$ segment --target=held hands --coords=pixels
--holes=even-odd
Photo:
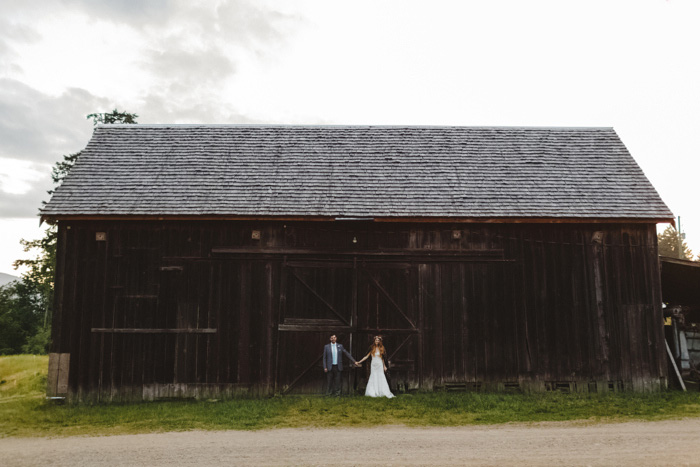
[[[361,367],[362,365],[361,363],[356,361],[355,364],[356,367]]]

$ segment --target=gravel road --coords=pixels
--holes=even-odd
[[[610,424],[552,423],[445,428],[413,428],[398,426],[371,428],[316,429],[280,429],[250,432],[237,431],[211,432],[204,431],[95,437],[47,438],[0,438],[0,463],[5,466],[26,466],[49,465],[78,467],[85,466],[147,465],[151,466],[194,465],[426,465],[527,466],[538,465],[595,466],[606,465],[663,466],[700,465],[700,418],[674,421],[617,423]]]

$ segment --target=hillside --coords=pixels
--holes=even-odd
[[[19,277],[4,273],[0,273],[0,286],[3,286],[10,282],[21,279]]]

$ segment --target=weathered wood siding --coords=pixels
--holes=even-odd
[[[360,222],[324,222],[60,221],[52,352],[70,354],[69,396],[113,400],[171,397],[216,397],[239,393],[320,392],[324,383],[319,355],[331,332],[359,359],[375,333],[383,333],[392,361],[392,385],[401,389],[447,387],[471,389],[601,391],[626,389],[655,390],[666,385],[659,272],[654,224],[399,224]],[[345,385],[362,386],[363,371],[347,371]],[[97,232],[105,232],[106,241],[95,240]],[[260,239],[253,239],[252,230],[260,231]]]

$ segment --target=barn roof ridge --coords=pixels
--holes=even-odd
[[[275,125],[126,124],[98,126],[69,174],[40,213],[43,217],[70,216],[177,215],[374,217],[551,218],[670,220],[674,217],[612,127],[315,126]]]
[[[231,124],[219,123],[215,124],[197,123],[159,123],[137,124],[104,124],[100,123],[95,128],[128,128],[132,129],[145,128],[288,128],[293,129],[298,128],[321,129],[326,128],[339,129],[346,128],[350,129],[365,128],[391,129],[489,129],[518,130],[522,129],[541,130],[614,130],[613,126],[561,126],[499,125],[444,125],[408,124],[404,125],[398,124],[385,125],[381,124],[276,124],[254,123]]]

